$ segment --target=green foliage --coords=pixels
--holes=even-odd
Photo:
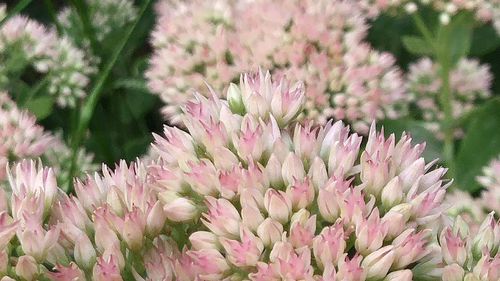
[[[481,173],[481,169],[489,163],[491,159],[500,154],[500,99],[496,98],[486,103],[477,110],[474,115],[470,117],[466,131],[466,135],[462,141],[456,160],[457,173],[456,176],[457,183],[460,188],[472,192],[476,192],[480,188],[476,181],[476,177]]]

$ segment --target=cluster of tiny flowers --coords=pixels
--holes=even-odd
[[[172,233],[182,248],[181,256],[171,263],[172,275],[166,275],[168,281],[173,276],[178,280],[411,280],[436,270],[435,264],[431,263],[431,230],[425,226],[443,213],[442,203],[448,184],[441,179],[447,170],[425,162],[421,155],[425,145],[412,145],[410,136],[404,135],[398,143],[393,135],[386,138],[372,126],[364,149],[360,148],[363,137],[349,133],[349,128],[340,122],[317,126],[307,121],[304,125],[294,122],[304,104],[305,94],[301,84],[290,86],[284,79],[272,81],[269,75],[261,73],[251,75],[242,75],[239,87],[232,83],[228,89],[228,100],[220,100],[213,91],[210,98],[199,95],[188,103],[181,118],[188,132],[172,127],[165,127],[165,137],[156,136],[155,147],[160,155],[158,162],[150,166],[150,175],[158,190],[168,220],[175,224]]]
[[[392,1],[376,0],[361,0],[361,5],[369,16],[373,18],[379,15],[379,13],[396,8],[403,8],[407,13],[411,14],[417,12],[420,5],[427,7],[428,5],[439,14],[439,20],[441,24],[446,25],[451,21],[451,18],[459,13],[464,11],[472,13],[479,22],[492,22],[498,33],[500,33],[500,1],[496,0],[414,0],[396,0]]]
[[[6,93],[0,93],[0,186],[6,181],[6,167],[9,161],[16,161],[22,159],[28,158],[32,159],[41,158],[44,164],[53,167],[57,174],[59,179],[69,179],[68,163],[70,163],[71,152],[68,146],[64,142],[61,135],[54,135],[45,131],[40,125],[37,125],[35,116],[27,111],[20,110],[17,106]],[[84,149],[79,149],[78,162],[78,171],[93,171],[96,167],[92,164],[93,156],[86,153]]]
[[[480,184],[485,188],[481,196],[481,201],[483,206],[485,210],[490,211],[495,211],[496,213],[500,213],[500,157],[490,162],[490,164],[483,169],[483,175],[477,179]]]
[[[0,184],[6,180],[6,168],[8,162],[24,158],[35,158],[39,157],[47,151],[55,141],[54,137],[48,133],[44,132],[43,128],[36,124],[36,118],[28,112],[19,110],[15,104],[6,93],[0,93]]]
[[[449,281],[460,281],[465,280],[478,281],[483,280],[487,281],[500,280],[500,256],[499,252],[500,242],[500,221],[496,221],[492,212],[484,220],[477,230],[471,230],[466,222],[459,216],[455,220],[450,226],[446,226],[442,231],[439,238],[441,260],[435,260],[443,264],[442,275],[442,280]]]
[[[88,77],[94,70],[87,62],[83,51],[75,47],[68,37],[59,37],[54,30],[49,30],[41,24],[23,16],[17,15],[7,20],[0,28],[0,54],[1,58],[0,69],[0,89],[9,90],[11,83],[12,75],[17,75],[29,66],[45,76],[44,81],[49,93],[55,96],[58,104],[63,107],[73,107],[79,99],[85,96],[85,88],[89,81]],[[5,10],[5,6],[1,5],[0,9]]]
[[[146,74],[151,91],[160,95],[167,105],[164,109],[165,115],[174,123],[180,123],[180,107],[189,101],[187,93],[191,86],[196,90],[200,90],[206,82],[219,92],[225,93],[227,84],[238,80],[239,73],[255,69],[260,66],[270,69],[277,76],[286,76],[292,79],[304,81],[307,88],[307,100],[303,114],[308,119],[314,119],[324,124],[329,118],[344,119],[351,123],[356,131],[367,133],[371,121],[386,118],[396,118],[405,110],[406,100],[401,72],[395,65],[395,60],[392,55],[375,51],[364,41],[368,27],[365,18],[355,1],[343,0],[299,1],[293,0],[267,1],[233,1],[221,0],[214,2],[193,0],[189,1],[163,1],[156,7],[159,18],[155,29],[152,34],[152,41],[155,51]]]
[[[410,66],[407,76],[407,87],[409,92],[422,114],[422,118],[426,123],[427,128],[436,133],[441,132],[440,123],[444,117],[444,113],[439,101],[439,94],[442,90],[442,83],[439,73],[439,65],[435,63],[429,58],[423,58]],[[481,65],[478,60],[464,58],[459,61],[450,73],[450,89],[452,93],[452,113],[454,118],[458,119],[469,111],[474,108],[476,102],[491,96],[490,88],[492,81],[492,76],[488,65]],[[455,135],[460,136],[460,131],[457,131]]]
[[[91,25],[97,40],[101,42],[107,38],[112,31],[122,28],[127,24],[133,21],[137,15],[137,11],[133,4],[134,1],[126,0],[85,0],[88,15],[91,20]],[[87,38],[81,21],[78,15],[75,14],[75,10],[69,7],[65,7],[58,15],[58,20],[64,30],[65,34],[69,35],[72,39],[76,41],[79,46],[88,46],[89,42],[79,42],[85,38]]]

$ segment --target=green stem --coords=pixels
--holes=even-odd
[[[99,50],[97,40],[95,36],[95,33],[92,26],[90,22],[90,17],[88,13],[88,8],[86,4],[83,0],[70,0],[79,17],[83,27],[83,31],[90,42],[91,48],[94,54]]]
[[[118,45],[110,58],[98,76],[98,80],[91,91],[89,96],[81,110],[77,127],[72,136],[71,141],[72,154],[68,184],[67,192],[72,193],[72,178],[75,173],[77,161],[78,151],[85,131],[89,124],[95,108],[100,97],[104,86],[114,66],[139,22],[142,18],[151,1],[152,0],[146,0],[142,5],[139,16],[133,24],[129,28],[126,34]]]
[[[447,26],[441,26],[437,36],[434,36],[420,16],[416,12],[412,17],[417,28],[420,32],[425,40],[431,47],[433,51],[433,57],[441,67],[439,75],[442,83],[441,92],[438,98],[438,101],[444,114],[444,117],[441,125],[444,135],[444,140],[443,157],[449,169],[449,175],[452,179],[455,174],[454,152],[455,154],[454,139],[455,123],[453,113],[452,103],[454,98],[450,85],[450,73],[452,66],[449,47],[448,32]]]
[[[21,0],[7,15],[7,16],[0,21],[0,26],[2,26],[8,19],[22,11],[25,8],[30,4],[32,0]]]

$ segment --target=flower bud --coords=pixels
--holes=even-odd
[[[366,270],[367,274],[367,279],[372,279],[376,280],[384,278],[387,274],[393,263],[395,258],[394,250],[394,246],[390,245],[389,246],[385,246],[374,252],[365,257],[362,262],[362,267]]]
[[[300,180],[304,179],[305,175],[305,172],[303,164],[299,157],[294,153],[290,152],[286,158],[283,164],[281,169],[282,173],[282,175],[285,185],[293,184],[296,180]]]
[[[387,184],[383,189],[381,195],[381,199],[383,207],[387,210],[400,203],[403,197],[403,193],[401,180],[397,176],[390,180]]]
[[[228,260],[233,264],[239,267],[254,266],[259,262],[260,256],[264,248],[262,241],[246,228],[242,227],[240,235],[240,241],[228,239],[223,236],[220,241],[227,255]]]
[[[309,179],[305,179],[304,181],[295,180],[293,184],[287,188],[286,192],[287,196],[291,199],[292,205],[295,210],[302,209],[307,207],[313,202],[315,195],[315,191]]]
[[[264,199],[264,205],[270,217],[275,220],[283,224],[287,223],[289,219],[290,215],[292,211],[292,203],[288,196],[284,192],[273,189],[269,189],[265,194]]]
[[[31,256],[27,255],[25,255],[18,258],[17,264],[15,268],[16,275],[28,281],[35,280],[39,273],[38,264],[35,259]]]
[[[387,225],[387,232],[386,239],[392,239],[397,236],[407,228],[407,223],[411,215],[412,206],[408,203],[404,203],[395,206],[387,212],[384,216],[381,221]]]
[[[199,231],[192,233],[189,238],[189,240],[194,250],[209,249],[213,249],[218,250],[219,248],[219,244],[217,236],[211,232],[205,231]]]
[[[183,222],[188,221],[193,219],[198,215],[198,211],[194,203],[190,199],[179,197],[175,199],[170,198],[167,200],[172,200],[165,204],[164,209],[167,218],[172,221],[177,222]],[[162,201],[166,199],[164,196]]]
[[[83,233],[77,240],[75,244],[74,251],[74,256],[75,260],[79,267],[88,270],[92,269],[95,263],[96,259],[96,252],[91,242],[88,237]]]
[[[146,220],[146,232],[149,237],[155,237],[160,233],[163,228],[165,224],[166,218],[167,218],[162,205],[160,201],[157,201],[153,206],[151,210],[150,210]]]
[[[283,232],[283,226],[278,222],[277,221],[270,218],[266,218],[259,226],[257,230],[257,233],[260,239],[262,240],[263,244],[267,247],[274,245],[277,241],[281,240]]]
[[[117,259],[112,255],[108,258],[100,257],[98,258],[93,270],[92,280],[97,281],[121,281],[123,280],[120,273],[120,269],[117,263]]]
[[[340,219],[335,225],[328,227],[324,228],[319,235],[314,238],[313,245],[313,250],[314,256],[320,268],[325,268],[329,265],[333,264],[336,265],[339,259],[343,256],[346,245],[344,234],[343,224]]]
[[[443,271],[442,280],[445,281],[460,281],[464,280],[464,270],[460,265],[456,264],[452,264],[444,267]]]
[[[145,228],[145,224],[142,212],[141,210],[135,207],[133,211],[126,214],[124,220],[123,224],[122,237],[126,243],[129,249],[133,251],[139,251],[141,248],[143,243]]]

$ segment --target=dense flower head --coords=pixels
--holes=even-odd
[[[430,7],[439,14],[439,21],[446,26],[450,21],[452,17],[462,12],[468,12],[474,15],[475,19],[481,22],[492,22],[496,30],[500,33],[499,23],[500,19],[500,2],[496,0],[422,0],[418,1],[414,0],[398,0],[394,1],[376,0],[361,0],[360,4],[368,15],[370,17],[375,17],[379,15],[379,13],[389,11],[398,8],[404,9],[407,13],[411,14],[416,12],[422,7]]]
[[[408,90],[414,100],[417,107],[421,110],[423,119],[426,123],[427,128],[435,132],[441,131],[440,124],[444,117],[444,113],[439,101],[439,95],[442,90],[442,82],[439,75],[440,69],[439,65],[434,62],[429,58],[422,58],[417,62],[410,65],[407,77]],[[491,94],[490,89],[492,81],[492,75],[488,65],[481,65],[478,60],[464,58],[459,61],[450,73],[450,88],[453,96],[452,109],[453,117],[457,119],[461,117],[474,108],[475,103],[490,96]],[[457,131],[455,135],[460,136],[460,131]]]
[[[355,1],[338,0],[332,1],[299,1],[293,0],[267,1],[232,1],[222,0],[214,2],[192,0],[188,1],[162,1],[156,6],[159,16],[156,28],[152,34],[152,44],[155,50],[146,75],[150,89],[161,96],[167,105],[164,109],[165,116],[175,123],[181,122],[179,117],[180,107],[189,101],[189,89],[201,90],[207,81],[217,92],[225,93],[230,82],[237,81],[239,74],[261,66],[270,69],[275,76],[286,76],[296,80],[303,80],[307,89],[305,108],[303,112],[307,119],[314,119],[324,123],[331,118],[348,120],[357,131],[368,132],[370,121],[386,118],[396,118],[404,111],[406,102],[401,72],[395,65],[395,60],[392,55],[376,51],[364,40],[368,27],[365,18]]]
[[[484,280],[488,281],[499,280],[500,276],[500,256],[498,252],[500,244],[500,221],[496,221],[493,214],[489,214],[476,231],[471,231],[465,220],[464,222],[459,215],[451,225],[445,227],[442,231],[439,238],[439,243],[441,252],[442,274],[442,280],[456,281],[465,280]]]
[[[435,162],[426,163],[421,155],[426,145],[412,145],[410,136],[404,134],[398,142],[393,134],[387,138],[372,126],[365,147],[361,148],[363,138],[340,122],[317,126],[310,122],[302,124],[296,122],[306,95],[301,83],[291,86],[283,79],[272,80],[268,73],[243,74],[239,85],[231,84],[228,88],[228,100],[220,99],[211,88],[209,98],[199,94],[186,104],[181,118],[188,132],[166,125],[164,137],[156,136],[155,146],[160,156],[158,162],[150,167],[152,184],[156,186],[168,220],[178,226],[173,229],[173,236],[187,235],[188,239],[179,245],[182,250],[181,258],[170,268],[178,280],[411,280],[418,277],[410,269],[427,261],[431,252],[431,231],[426,225],[440,217],[443,211],[442,201],[448,184],[442,178],[447,169],[435,167]]]
[[[478,177],[478,181],[484,188],[484,189],[481,195],[481,199],[482,205],[486,210],[491,211],[495,211],[496,213],[500,213],[500,157],[491,161],[487,166],[483,168],[483,174]]]
[[[89,81],[88,76],[95,71],[87,61],[84,52],[74,46],[70,39],[64,36],[60,37],[55,30],[49,29],[39,23],[24,16],[17,15],[8,19],[0,28],[0,53],[2,58],[0,66],[0,89],[9,90],[11,86],[11,76],[20,74],[26,67],[30,67],[45,76],[46,82],[40,85],[46,87],[48,92],[55,96],[57,103],[63,107],[74,107],[77,101],[85,96],[85,88]]]
[[[26,110],[22,110],[12,101],[7,93],[0,93],[0,186],[6,179],[6,166],[9,161],[17,161],[23,159],[34,159],[41,158],[45,164],[54,168],[59,179],[68,179],[69,166],[66,164],[70,162],[71,152],[69,148],[64,142],[60,134],[53,134],[44,130],[44,128],[36,123],[36,117]],[[78,156],[78,171],[91,171],[96,169],[92,163],[94,157],[90,154],[86,153],[84,149],[80,149]]]

